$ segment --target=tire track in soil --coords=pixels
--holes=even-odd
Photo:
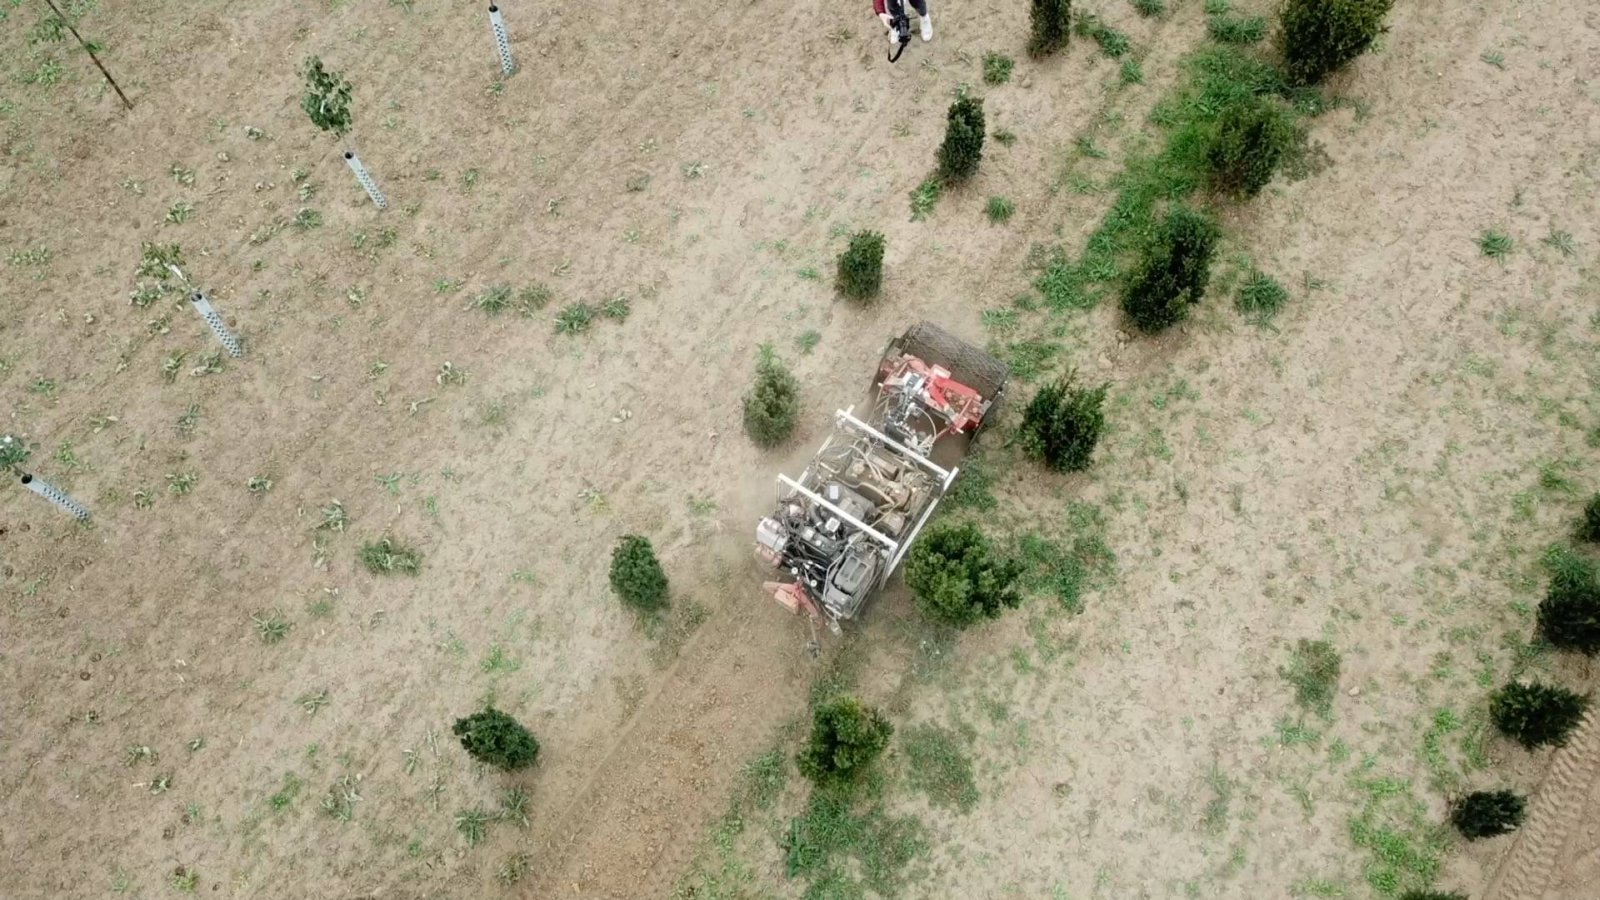
[[[1590,711],[1566,746],[1556,749],[1549,773],[1532,804],[1526,825],[1521,830],[1513,847],[1502,863],[1485,896],[1489,900],[1539,900],[1544,897],[1556,873],[1557,857],[1577,829],[1591,792],[1600,776],[1600,714]]]

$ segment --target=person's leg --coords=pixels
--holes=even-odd
[[[921,36],[924,41],[931,41],[933,37],[933,28],[927,0],[908,0],[921,19]]]

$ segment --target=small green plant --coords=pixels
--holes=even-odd
[[[770,345],[762,345],[759,349],[755,383],[742,402],[744,427],[753,442],[760,448],[772,448],[786,441],[793,432],[800,410],[799,383],[778,358]]]
[[[600,307],[600,314],[605,317],[619,322],[625,321],[631,312],[631,301],[625,296],[619,295],[605,301]]]
[[[1501,231],[1492,228],[1484,231],[1476,241],[1482,255],[1490,258],[1499,260],[1508,256],[1513,248],[1513,243],[1510,237]]]
[[[183,263],[181,247],[177,244],[159,244],[147,242],[141,244],[141,254],[140,261],[135,273],[138,278],[153,278],[164,283],[173,277],[172,267],[183,268]]]
[[[7,434],[0,437],[0,470],[19,473],[31,455],[31,451],[24,442],[13,435]]]
[[[459,811],[454,818],[454,823],[458,831],[466,841],[469,847],[474,847],[484,840],[489,826],[494,820],[490,813],[479,806]]]
[[[320,512],[323,520],[316,526],[317,530],[324,530],[342,533],[346,530],[350,520],[341,502],[333,499],[328,506],[321,507]]]
[[[1028,53],[1036,59],[1054,54],[1067,44],[1071,23],[1070,0],[1032,0],[1030,12],[1030,36],[1028,46]]]
[[[807,744],[797,756],[797,767],[801,774],[819,786],[839,786],[854,783],[886,748],[893,733],[893,727],[878,711],[849,696],[841,696],[814,708],[812,728]]]
[[[1329,641],[1300,639],[1296,644],[1288,666],[1279,672],[1295,687],[1296,703],[1325,719],[1331,718],[1333,698],[1337,689],[1341,666],[1341,656]]]
[[[910,194],[911,216],[912,221],[921,221],[931,214],[942,194],[943,182],[935,174],[922,181]]]
[[[1179,207],[1170,212],[1160,227],[1156,239],[1145,251],[1143,258],[1123,294],[1122,307],[1129,320],[1140,330],[1149,333],[1161,331],[1185,319],[1191,307],[1203,298],[1218,232],[1211,221],[1198,213]]]
[[[1315,84],[1365,52],[1384,29],[1383,20],[1395,0],[1287,0],[1281,10],[1282,46],[1286,70],[1293,81],[1301,85]]]
[[[252,615],[251,622],[262,642],[269,645],[277,643],[284,639],[290,630],[291,624],[277,610],[269,612]]]
[[[190,494],[199,481],[198,473],[188,471],[179,473],[174,473],[166,475],[169,493],[180,496]]]
[[[868,230],[863,230],[852,235],[848,245],[838,259],[836,279],[836,289],[845,296],[854,300],[864,302],[875,299],[880,292],[882,281],[882,265],[885,246],[885,239],[882,233]]]
[[[300,73],[305,82],[305,92],[300,105],[317,129],[330,132],[341,138],[350,131],[352,120],[350,109],[352,87],[339,73],[328,71],[319,58],[314,56],[305,60]]]
[[[1097,16],[1090,14],[1082,14],[1077,16],[1073,26],[1075,34],[1093,39],[1107,55],[1115,59],[1125,56],[1131,49],[1131,43],[1125,34],[1107,25]]]
[[[1554,647],[1578,652],[1588,656],[1600,655],[1600,583],[1595,564],[1586,557],[1567,551],[1556,556],[1552,563],[1553,571],[1548,590],[1537,611],[1537,622],[1540,635]]]
[[[576,302],[568,305],[561,309],[555,317],[556,331],[559,334],[577,335],[586,332],[596,317],[597,311],[594,307],[586,303]]]
[[[1009,221],[1015,213],[1015,205],[1013,201],[1003,196],[993,196],[988,199],[985,209],[985,213],[991,223],[998,224]]]
[[[165,221],[170,224],[181,224],[188,220],[195,208],[193,202],[183,201],[176,201],[170,205],[165,217]]]
[[[1451,822],[1462,835],[1470,840],[1486,838],[1508,833],[1520,827],[1525,818],[1525,799],[1520,795],[1508,790],[1473,792],[1461,798],[1451,809]]]
[[[513,771],[528,767],[536,762],[540,747],[538,742],[526,728],[513,717],[492,707],[488,708],[457,720],[452,727],[452,732],[457,736],[466,752],[475,760],[506,771]]]
[[[1236,309],[1255,324],[1265,325],[1271,321],[1287,302],[1289,293],[1279,282],[1259,270],[1252,268],[1239,288],[1236,300]]]
[[[964,182],[976,173],[981,161],[985,130],[985,123],[982,99],[970,96],[961,96],[947,110],[947,129],[945,138],[938,152],[938,174],[944,182],[952,184]]]
[[[1212,187],[1217,191],[1236,197],[1254,197],[1270,181],[1276,169],[1289,156],[1299,137],[1289,112],[1268,100],[1254,98],[1232,104],[1223,114],[1207,153]]]
[[[1007,147],[1014,145],[1016,138],[1016,134],[1008,129],[996,129],[992,135],[997,143]]]
[[[364,544],[359,550],[358,559],[368,572],[377,575],[393,574],[397,573],[414,576],[420,573],[422,557],[421,552],[401,544],[389,537],[384,537],[380,541]]]
[[[472,301],[472,305],[478,309],[490,315],[498,315],[513,305],[513,290],[509,285],[499,284],[488,287]]]
[[[294,216],[291,223],[297,231],[306,232],[321,227],[323,221],[321,214],[318,210],[303,207],[298,210]]]
[[[1006,54],[992,51],[984,53],[982,60],[984,82],[991,85],[1001,85],[1007,83],[1011,78],[1014,67],[1014,60]]]
[[[1549,745],[1560,746],[1564,744],[1583,716],[1589,705],[1589,698],[1560,687],[1533,682],[1507,684],[1491,697],[1490,712],[1492,721],[1500,732],[1530,750]]]
[[[531,857],[526,853],[519,852],[513,854],[501,863],[496,872],[496,880],[502,884],[509,885],[519,883],[529,870],[531,865]]]
[[[1020,562],[1001,556],[975,524],[935,523],[919,537],[907,556],[905,580],[923,616],[936,623],[961,629],[986,618],[997,618],[1004,609],[1017,607],[1023,599],[1016,583],[1023,570]]]
[[[199,879],[198,873],[180,865],[174,870],[169,882],[172,887],[181,893],[196,893],[198,889]]]
[[[1121,83],[1125,85],[1142,84],[1144,80],[1144,76],[1140,62],[1134,58],[1130,57],[1122,60],[1119,75]]]
[[[637,535],[624,535],[613,551],[609,578],[612,589],[626,606],[642,614],[656,615],[669,605],[669,584],[665,573],[654,553],[652,545],[647,538]]]
[[[524,828],[529,828],[531,821],[528,810],[531,798],[528,792],[523,788],[514,786],[501,792],[500,797],[500,807],[497,813],[497,818],[503,821],[513,822]]]
[[[1025,408],[1017,439],[1026,454],[1058,472],[1081,471],[1089,468],[1093,452],[1104,430],[1105,422],[1104,403],[1109,385],[1083,387],[1078,385],[1075,373],[1070,373],[1039,390]]]
[[[796,349],[803,355],[809,355],[820,342],[822,336],[819,330],[813,329],[809,329],[796,337],[795,341]]]
[[[1164,0],[1131,0],[1132,6],[1143,17],[1157,17],[1165,14],[1166,8]]]
[[[1268,20],[1262,16],[1247,16],[1228,13],[1209,16],[1207,24],[1208,32],[1213,39],[1221,43],[1244,45],[1254,44],[1260,41],[1266,36],[1268,29]]]
[[[524,316],[532,316],[534,312],[541,311],[546,307],[553,296],[551,289],[542,284],[536,284],[521,289],[516,293],[515,306]]]
[[[247,490],[253,494],[264,494],[270,492],[274,485],[273,479],[267,476],[253,476],[247,480]]]

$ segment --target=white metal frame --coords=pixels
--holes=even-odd
[[[945,469],[926,457],[884,434],[853,415],[853,406],[836,412],[835,423],[865,434],[893,449],[910,461],[934,475],[939,479],[938,491],[913,527],[902,541],[896,541],[862,521],[801,483],[811,478],[813,468],[809,465],[798,481],[780,473],[777,478],[779,485],[800,494],[837,516],[843,521],[888,549],[890,556],[888,565],[881,569],[876,586],[881,588],[893,574],[917,536],[930,518],[959,473],[959,468]],[[831,446],[838,432],[829,435],[817,452],[818,457]]]

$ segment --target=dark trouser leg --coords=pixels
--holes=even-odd
[[[909,4],[919,16],[927,17],[928,11],[927,0],[909,0]]]

